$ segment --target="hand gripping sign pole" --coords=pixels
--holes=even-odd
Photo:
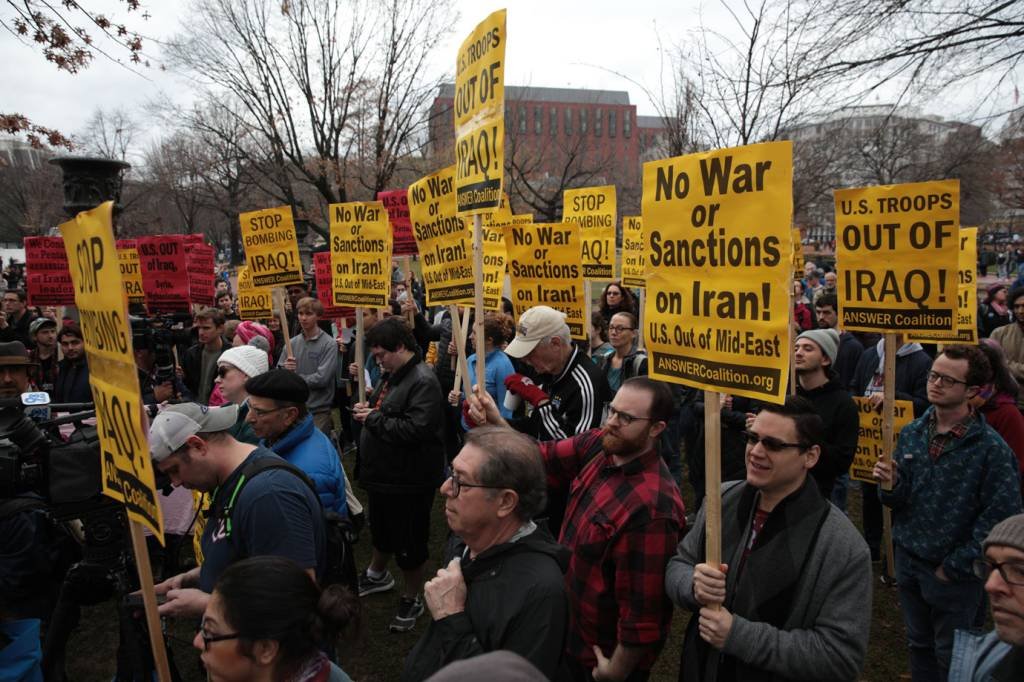
[[[705,497],[704,506],[706,518],[705,532],[706,544],[706,563],[715,568],[719,568],[721,564],[721,417],[721,396],[718,391],[704,390],[705,447]],[[718,605],[713,605],[713,609],[717,610]]]
[[[880,459],[892,463],[892,455],[895,444],[894,431],[895,407],[895,364],[897,351],[896,334],[887,332],[884,336],[884,370],[883,417],[883,449]],[[887,572],[890,577],[895,576],[892,534],[892,523],[891,512],[888,506],[883,506],[883,536],[886,553],[886,562]],[[881,485],[884,490],[891,490],[892,485],[891,481]]]

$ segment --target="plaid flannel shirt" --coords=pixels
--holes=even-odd
[[[591,647],[597,643],[609,658],[618,644],[649,647],[649,653],[639,662],[637,670],[649,670],[655,661],[668,632],[673,608],[665,593],[664,576],[668,560],[673,556],[685,525],[685,512],[679,491],[655,447],[620,466],[598,449],[601,429],[595,429],[569,439],[540,443],[550,487],[570,487],[570,496],[559,542],[573,551],[566,577],[571,616],[566,651],[588,669],[597,664]],[[598,453],[587,462],[587,454]]]

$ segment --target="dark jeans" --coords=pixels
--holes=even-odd
[[[936,566],[911,555],[898,546],[895,550],[896,579],[899,591],[899,599],[906,627],[913,682],[945,682],[948,675],[955,629],[971,629],[983,591],[983,585],[979,580],[943,582],[935,574]]]
[[[883,537],[883,512],[881,503],[878,497],[878,485],[861,482],[862,498],[862,517],[865,541],[871,550],[873,556],[877,557]]]

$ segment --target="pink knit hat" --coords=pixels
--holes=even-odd
[[[267,340],[269,344],[269,353],[273,355],[275,345],[273,333],[266,327],[260,323],[249,321],[242,321],[235,330],[235,335],[241,337],[243,342],[247,344],[255,336],[261,336]]]

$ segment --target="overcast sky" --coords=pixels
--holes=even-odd
[[[609,72],[620,72],[655,89],[661,66],[658,35],[667,46],[682,39],[699,25],[701,16],[724,33],[735,33],[735,23],[716,0],[590,0],[586,2],[554,0],[510,0],[492,5],[468,0],[456,0],[461,16],[447,44],[438,51],[438,69],[452,70],[458,44],[487,13],[503,6],[509,9],[506,84],[627,90],[640,115],[656,113],[640,88]],[[89,6],[108,7],[111,15],[122,19],[151,39],[145,43],[154,67],[139,70],[140,76],[98,55],[89,68],[74,76],[58,71],[43,59],[41,51],[26,45],[0,29],[0,72],[1,112],[20,112],[37,123],[71,133],[79,131],[97,107],[135,109],[164,92],[181,101],[191,100],[192,86],[174,74],[159,69],[159,41],[188,26],[184,0],[151,0],[142,4],[151,17],[144,22],[136,13],[127,14],[117,0],[93,0]],[[927,109],[948,116],[954,113],[933,105]],[[146,138],[158,137],[161,131],[149,127]],[[9,16],[10,9],[0,4],[0,16]]]

